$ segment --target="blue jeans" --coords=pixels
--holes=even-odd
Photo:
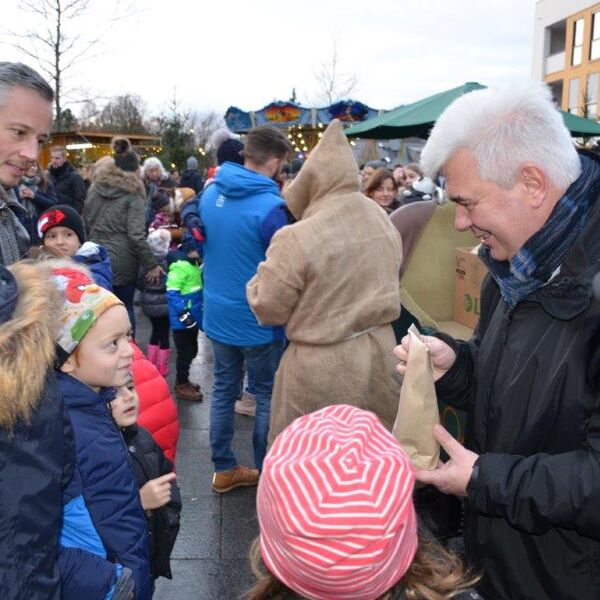
[[[275,374],[285,347],[283,340],[260,346],[246,347],[229,345],[211,340],[214,358],[214,385],[211,401],[210,424],[210,438],[214,467],[217,472],[234,468],[238,463],[231,446],[234,433],[234,404],[239,397],[243,379],[243,366],[245,361],[248,374],[252,377],[256,399],[256,413],[253,436],[253,443],[255,466],[261,471],[266,451],[269,426],[271,397]]]

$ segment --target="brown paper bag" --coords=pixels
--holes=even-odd
[[[407,330],[411,338],[407,367],[400,393],[398,411],[393,430],[393,434],[406,451],[414,467],[421,470],[432,470],[437,468],[440,451],[439,443],[435,439],[433,435],[433,426],[440,423],[439,413],[433,377],[433,371],[430,354],[414,324]]]

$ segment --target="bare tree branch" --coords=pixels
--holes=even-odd
[[[349,97],[352,92],[356,89],[358,82],[357,77],[353,74],[346,73],[341,71],[337,40],[333,37],[332,42],[332,53],[330,59],[326,61],[322,61],[318,69],[312,69],[317,83],[317,93],[311,102],[317,105],[330,104]]]
[[[64,85],[76,64],[101,55],[101,52],[91,52],[95,47],[99,46],[106,31],[118,21],[123,21],[134,13],[134,5],[131,0],[124,6],[117,0],[41,0],[21,0],[18,7],[30,16],[24,21],[31,30],[8,30],[9,42],[0,42],[10,44],[20,52],[36,61],[40,68],[54,83],[55,99],[56,127],[60,127],[63,110],[63,98],[71,92]],[[99,27],[95,26],[94,30],[98,35],[86,40],[81,32],[89,29],[82,20],[92,14],[95,6],[109,14],[98,20]]]

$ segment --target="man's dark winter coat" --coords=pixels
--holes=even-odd
[[[57,204],[66,204],[74,208],[81,215],[86,195],[86,186],[83,179],[72,165],[67,160],[60,167],[56,168],[49,166],[48,171],[50,180],[54,186],[58,200]]]
[[[182,174],[178,187],[183,188],[187,187],[193,189],[197,194],[203,189],[203,184],[202,177],[199,172],[195,169],[186,169]]]
[[[598,600],[600,594],[600,307],[591,294],[591,279],[600,269],[600,200],[595,200],[586,227],[568,254],[557,277],[509,311],[493,278],[488,276],[482,286],[481,319],[471,342],[453,343],[459,355],[453,367],[436,384],[439,399],[470,412],[468,446],[480,455],[478,476],[467,488],[466,547],[469,560],[484,571],[482,594],[488,600],[528,599],[532,600],[557,599]]]

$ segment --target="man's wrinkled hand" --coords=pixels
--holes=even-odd
[[[424,484],[433,485],[441,492],[458,496],[467,496],[466,489],[473,471],[473,466],[478,458],[477,454],[467,449],[462,445],[441,425],[435,425],[434,430],[434,436],[448,455],[449,459],[446,463],[440,462],[438,468],[430,471],[420,469],[416,473],[416,480]]]

